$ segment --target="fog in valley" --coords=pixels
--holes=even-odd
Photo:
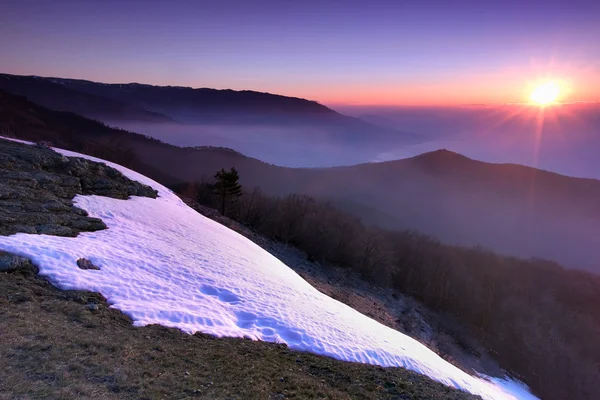
[[[110,125],[145,134],[171,144],[184,147],[205,146],[227,147],[265,162],[288,167],[325,167],[402,159],[438,149],[447,149],[478,160],[496,163],[516,163],[577,177],[600,178],[600,108],[599,104],[570,104],[557,108],[549,107],[544,109],[521,105],[448,107],[369,107],[349,106],[336,108],[340,112],[360,118],[374,125],[388,129],[387,136],[365,134],[362,141],[345,141],[339,133],[322,126],[296,126],[292,124],[272,124],[148,123],[115,121],[105,121]]]
[[[341,112],[359,117],[371,123],[390,128],[401,128],[406,131],[415,132],[421,136],[422,142],[414,145],[395,148],[379,154],[379,161],[410,157],[426,152],[444,148],[478,160],[496,163],[516,163],[576,177],[600,178],[600,103],[576,103],[544,108],[527,105],[474,106],[454,107],[369,107],[349,106],[336,108]]]
[[[328,133],[325,129],[318,127],[295,127],[271,125],[211,124],[195,124],[149,123],[114,121],[106,121],[109,125],[144,134],[170,144],[182,147],[211,146],[231,148],[245,155],[276,165],[292,167],[328,167],[340,165],[348,165],[370,161],[377,156],[379,148],[367,149],[362,146],[357,146],[353,144],[342,144],[330,138]],[[361,154],[361,147],[365,151]]]

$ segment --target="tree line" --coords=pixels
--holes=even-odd
[[[268,196],[259,189],[244,192],[234,184],[236,194],[218,195],[223,186],[222,173],[215,176],[215,182],[187,186],[184,190],[201,204],[226,211],[227,216],[248,226],[267,237],[293,245],[304,251],[311,260],[338,265],[359,273],[374,284],[390,287],[417,298],[433,309],[451,316],[460,323],[486,347],[502,367],[529,385],[535,394],[545,399],[593,399],[600,393],[600,343],[597,339],[600,327],[600,277],[589,273],[566,269],[551,261],[503,256],[483,248],[469,248],[447,245],[432,237],[410,231],[391,231],[366,226],[357,218],[334,207],[331,203],[303,195],[293,194],[283,197]]]

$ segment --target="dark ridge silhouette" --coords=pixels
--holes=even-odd
[[[74,114],[51,111],[21,98],[3,92],[0,96],[0,131],[22,139],[50,141],[58,146],[99,156],[126,165],[167,185],[208,180],[220,169],[235,167],[240,173],[240,183],[246,188],[260,187],[269,195],[305,194],[329,200],[360,217],[367,224],[378,224],[391,229],[413,229],[439,238],[446,243],[470,246],[481,245],[505,254],[550,259],[565,265],[600,272],[600,180],[575,178],[513,164],[494,164],[477,161],[449,151],[441,150],[402,160],[332,168],[288,168],[271,165],[226,149],[202,148],[180,148],[138,134],[116,129]]]
[[[167,109],[175,109],[192,106],[201,109],[218,110],[226,112],[237,111],[262,112],[307,113],[318,114],[340,114],[314,101],[304,99],[248,90],[237,91],[229,89],[196,88],[175,86],[158,86],[135,83],[121,84],[106,84],[83,80],[60,78],[42,78],[60,84],[73,89],[135,104],[145,104],[150,107],[161,107]]]
[[[91,93],[74,90],[58,82],[36,77],[0,74],[0,89],[15,94],[25,96],[30,100],[52,110],[73,112],[91,118],[113,120],[118,121],[122,120],[152,122],[174,122],[171,118],[160,113],[148,111],[140,107],[117,100],[95,95]]]
[[[306,134],[318,137],[322,141],[332,141],[336,143],[382,146],[393,140],[397,143],[420,141],[417,136],[393,129],[383,128],[366,122],[358,118],[343,115],[317,102],[299,98],[246,90],[241,91],[169,86],[156,86],[136,83],[120,84],[110,84],[74,79],[0,74],[0,89],[14,94],[27,96],[30,100],[46,107],[61,111],[69,111],[111,123],[131,121],[156,122],[165,122],[170,119],[187,124],[212,124],[273,126],[277,127],[312,128]]]

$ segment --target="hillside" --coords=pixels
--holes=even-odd
[[[329,139],[339,142],[368,145],[384,145],[394,136],[396,141],[415,141],[414,137],[405,133],[371,124],[357,118],[346,116],[316,102],[305,99],[247,90],[240,91],[199,88],[148,85],[135,83],[123,84],[109,84],[75,79],[36,77],[0,74],[0,89],[18,95],[26,96],[29,100],[54,110],[74,112],[86,116],[117,124],[128,121],[153,123],[174,120],[188,124],[248,125],[316,128]]]
[[[70,88],[63,84],[38,77],[0,74],[0,89],[18,95],[25,96],[30,100],[45,107],[58,111],[67,111],[76,113],[92,119],[119,121],[131,121],[160,123],[173,122],[172,118],[160,113],[148,111],[135,105],[125,102],[100,96]]]
[[[321,170],[308,181],[296,182],[295,191],[322,197],[336,198],[342,201],[352,200],[393,216],[382,226],[395,229],[414,229],[437,237],[447,243],[471,246],[481,245],[502,253],[524,257],[538,257],[553,260],[568,267],[576,267],[600,272],[600,248],[598,243],[600,220],[600,182],[596,180],[575,178],[527,167],[509,164],[494,164],[477,161],[445,150],[441,150],[398,161]],[[366,213],[359,213],[368,222],[378,222]]]
[[[355,217],[336,208],[329,203],[303,195],[270,196],[256,190],[242,196],[228,207],[227,215],[250,229],[250,239],[260,235],[289,244],[303,251],[309,261],[314,261],[328,269],[335,265],[344,279],[334,274],[327,278],[327,284],[317,285],[321,290],[389,326],[403,331],[408,328],[411,335],[434,349],[446,349],[437,353],[465,368],[497,376],[483,360],[485,354],[490,354],[500,367],[529,385],[536,395],[546,400],[595,399],[600,391],[600,378],[596,373],[600,360],[600,347],[595,339],[600,325],[600,316],[597,305],[600,301],[600,276],[575,270],[568,270],[550,261],[503,256],[483,248],[468,248],[444,244],[433,237],[409,231],[394,231],[365,226]],[[428,328],[415,326],[410,320],[411,312],[400,311],[402,316],[390,319],[385,314],[403,303],[404,295],[412,296],[436,312],[442,323],[427,318],[437,335],[427,336]],[[382,304],[365,295],[364,302],[355,299],[365,293],[363,288],[356,286],[349,295],[335,289],[336,283],[345,282],[354,274],[358,274],[371,288],[398,291]],[[220,207],[219,199],[212,195],[208,185],[196,185],[180,193],[187,198],[193,198],[208,207]],[[442,332],[447,333],[468,354],[449,352]],[[292,267],[294,262],[276,247],[274,253]],[[307,274],[302,262],[297,270],[303,277]],[[476,367],[469,366],[472,356],[479,360]],[[217,215],[215,219],[224,224],[227,220]],[[227,224],[238,231],[236,224]],[[473,339],[484,346],[474,345]]]
[[[418,230],[438,237],[446,242],[470,246],[482,245],[503,253],[527,257],[539,257],[554,260],[568,267],[576,267],[599,272],[600,260],[600,208],[600,181],[574,178],[522,166],[484,163],[447,151],[439,151],[404,160],[325,169],[299,169],[278,167],[226,150],[206,148],[198,149],[176,147],[139,135],[111,128],[75,115],[51,111],[15,96],[0,93],[0,129],[13,136],[30,140],[49,140],[55,145],[111,159],[146,174],[167,185],[210,179],[216,170],[234,166],[241,172],[242,182],[248,189],[258,187],[271,194],[303,193],[329,199],[362,218],[368,223],[378,223],[387,228]]]
[[[77,207],[102,220],[109,229],[80,234],[75,238],[50,235],[25,234],[0,237],[0,249],[27,257],[39,267],[39,273],[61,289],[99,291],[113,307],[132,317],[135,326],[160,325],[177,328],[191,334],[199,331],[217,336],[245,337],[270,342],[286,343],[290,349],[308,351],[342,360],[387,366],[401,366],[424,374],[447,385],[481,395],[485,398],[513,398],[500,383],[493,383],[467,375],[412,339],[379,323],[320,293],[281,262],[243,237],[224,227],[201,216],[184,204],[167,189],[143,176],[112,163],[107,163],[106,176],[121,179],[115,170],[158,191],[158,198],[137,197],[121,200],[100,196],[77,195],[74,200]],[[41,171],[81,155],[59,150],[65,157],[51,155],[47,149],[36,150],[25,145],[4,145],[11,149],[6,155],[8,171],[18,171],[32,159]],[[45,190],[62,193],[47,177],[38,178],[39,172],[32,175]],[[106,183],[93,184],[94,188],[105,189]],[[32,158],[31,151],[40,153]],[[17,194],[13,202],[23,196]]]
[[[401,146],[422,142],[421,138],[414,134],[371,124],[358,118],[343,115],[315,101],[248,90],[220,90],[216,89],[149,85],[136,83],[112,84],[71,79],[0,74],[0,89],[15,95],[25,96],[32,102],[54,110],[72,112],[101,121],[111,126],[144,134],[170,144],[185,147],[204,145],[231,147],[248,155],[274,164],[301,167],[348,165],[377,159],[392,146]]]
[[[257,115],[279,114],[338,115],[336,112],[316,102],[304,99],[246,90],[245,91],[221,90],[206,88],[195,89],[190,87],[164,86],[157,86],[137,83],[121,84],[108,84],[82,80],[59,78],[44,78],[44,79],[84,93],[88,93],[107,98],[141,106],[168,114],[177,114],[182,110],[189,110],[189,118],[204,118],[201,112],[207,112],[207,118],[221,114],[229,115],[246,114],[250,117]]]
[[[92,292],[59,290],[35,274],[36,268],[25,262],[26,267],[9,273],[0,272],[0,299],[2,335],[0,354],[5,375],[0,381],[0,399],[30,398],[175,399],[191,398],[210,399],[271,399],[325,397],[332,399],[387,399],[408,398],[416,400],[447,399],[461,400],[480,398],[435,382],[423,376],[401,368],[387,368],[339,361],[331,358],[290,350],[286,345],[232,338],[221,338],[199,333],[192,335],[157,325],[134,327],[130,318],[109,306],[101,295]],[[0,263],[9,256],[0,253]]]

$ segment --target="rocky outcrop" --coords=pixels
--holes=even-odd
[[[130,196],[142,196],[154,198],[158,195],[155,190],[125,177],[119,171],[104,164],[93,162],[82,158],[66,157],[43,145],[27,145],[0,139],[0,235],[9,235],[17,233],[44,234],[62,236],[76,236],[79,232],[105,229],[106,225],[98,218],[89,217],[86,211],[73,205],[72,199],[76,194],[105,196],[120,199],[126,199]]]
[[[37,267],[32,264],[28,258],[0,251],[0,272],[13,272],[18,271],[38,273]]]

